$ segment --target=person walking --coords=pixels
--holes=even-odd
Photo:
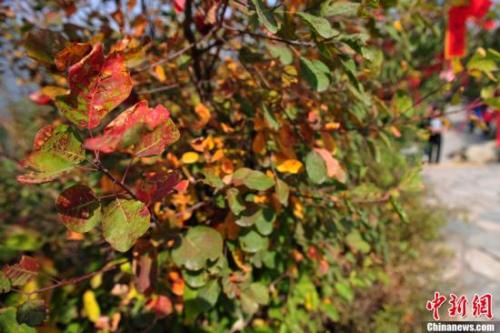
[[[429,129],[430,133],[429,140],[429,154],[428,159],[429,163],[433,163],[437,164],[440,162],[442,142],[443,141],[442,136],[443,129],[444,127],[439,110],[434,106],[432,108],[431,115],[429,123]]]

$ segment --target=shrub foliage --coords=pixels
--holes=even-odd
[[[457,91],[454,83],[442,84],[437,77],[442,67],[440,13],[433,1],[275,1],[179,0],[169,1],[94,1],[36,1],[3,9],[2,37],[9,61],[25,82],[34,82],[41,87],[29,96],[39,107],[32,117],[40,124],[29,153],[17,163],[16,141],[4,146],[2,167],[7,175],[17,174],[18,183],[6,176],[0,201],[6,221],[1,227],[0,259],[6,263],[0,274],[0,329],[7,332],[32,332],[36,325],[68,332],[114,331],[303,332],[366,330],[371,325],[391,325],[379,311],[387,311],[401,328],[415,323],[414,311],[398,307],[404,300],[394,300],[394,288],[401,287],[404,273],[392,266],[420,258],[422,238],[435,230],[434,220],[421,212],[416,197],[420,190],[419,157],[400,152],[424,136],[418,125],[429,97],[446,90]],[[499,58],[495,50],[482,51],[479,60]],[[356,310],[372,318],[364,323],[354,322]]]

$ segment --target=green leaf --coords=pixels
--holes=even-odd
[[[340,319],[340,315],[338,311],[334,306],[333,304],[329,303],[321,303],[320,308],[321,306],[321,311],[326,314],[328,318],[334,322],[338,322]]]
[[[54,180],[62,174],[71,170],[85,159],[85,151],[77,134],[70,128],[66,125],[57,125],[59,126],[48,125],[40,130],[35,137],[33,146],[33,152],[21,163],[32,171],[17,177],[19,182],[29,184],[42,183]]]
[[[199,291],[198,296],[200,298],[207,302],[210,306],[211,307],[213,307],[217,302],[221,289],[218,280],[212,280],[203,288]]]
[[[19,324],[16,319],[16,309],[12,307],[8,307],[6,308],[0,308],[0,332],[5,333],[36,333],[37,330],[25,324]]]
[[[279,201],[282,205],[287,206],[288,204],[289,193],[290,191],[288,184],[280,179],[278,179],[277,178],[275,187],[276,191],[276,194]]]
[[[491,107],[498,110],[498,109],[500,109],[500,97],[491,97],[493,98],[488,98],[484,99],[484,102]],[[498,111],[497,110],[497,115],[498,113]]]
[[[103,211],[103,232],[105,240],[115,249],[121,252],[126,252],[133,246],[137,239],[144,235],[149,228],[150,222],[150,214],[147,208],[142,202],[135,200],[118,199],[113,200]]]
[[[262,212],[261,216],[255,221],[255,225],[259,233],[264,236],[267,236],[271,234],[273,230],[273,223],[276,219],[276,215],[275,211],[271,208],[265,208],[261,210]]]
[[[252,0],[252,2],[255,7],[258,18],[260,23],[264,25],[270,32],[274,34],[278,32],[279,27],[277,22],[276,21],[272,12],[266,7],[262,1],[263,0]]]
[[[34,300],[28,301],[22,304],[17,310],[16,319],[19,324],[26,324],[33,327],[41,325],[45,319],[47,315],[47,310],[44,300]]]
[[[172,251],[172,259],[178,266],[182,266],[189,270],[196,271],[206,267],[208,260],[213,261],[217,260],[222,255],[223,245],[223,241],[221,236],[215,229],[205,226],[196,226],[189,229],[182,239],[181,244]]]
[[[315,285],[307,275],[303,275],[295,286],[294,293],[299,299],[303,299],[304,301],[311,310],[314,311],[317,309],[320,303],[320,299]]]
[[[349,2],[347,1],[333,2],[333,0],[328,0],[330,1],[325,1],[321,3],[321,15],[326,17],[335,16],[352,16],[356,15],[360,6],[360,3]]]
[[[249,229],[244,229],[239,236],[239,240],[242,250],[249,253],[255,253],[261,250],[267,249],[269,245],[269,239],[263,236],[253,228]]]
[[[242,215],[235,223],[241,226],[247,227],[255,225],[260,234],[266,236],[272,233],[273,227],[273,223],[276,218],[276,214],[273,209],[268,207],[264,208],[259,208],[256,210],[246,213],[249,215]]]
[[[200,314],[207,311],[214,306],[217,302],[221,289],[217,280],[212,280],[206,284],[206,286],[199,290],[195,290],[188,288],[185,289],[184,298],[186,319],[188,323],[192,323]]]
[[[207,171],[203,171],[203,174],[205,178],[203,181],[208,185],[213,187],[218,190],[223,188],[224,186],[224,182],[218,176],[211,172]]]
[[[400,218],[402,222],[407,223],[409,223],[409,220],[407,215],[404,209],[399,202],[395,197],[391,195],[390,198],[390,200],[391,204],[396,212]]]
[[[247,313],[251,314],[255,313],[258,309],[258,305],[265,305],[269,303],[269,292],[267,288],[263,285],[255,282],[250,284],[247,288],[243,289],[240,297],[242,304],[242,309]]]
[[[357,230],[353,231],[347,235],[346,239],[346,243],[351,247],[361,252],[362,253],[368,253],[370,250],[370,245],[366,242],[363,240],[361,236]]]
[[[274,185],[274,180],[262,172],[245,168],[241,168],[236,170],[232,177],[233,181],[242,182],[247,188],[255,190],[264,191],[268,189]]]
[[[351,287],[345,283],[339,282],[335,284],[335,288],[341,297],[348,301],[348,302],[352,302],[354,299],[354,293]]]
[[[273,44],[267,43],[266,46],[268,49],[272,57],[277,58],[278,58],[283,65],[288,65],[292,63],[293,59],[293,54],[289,48],[283,45],[277,44]]]
[[[329,71],[328,67],[322,62],[318,60],[309,60],[301,56],[300,61],[300,73],[302,78],[305,79],[311,88],[319,92],[326,90],[330,84]]]
[[[241,212],[245,210],[245,206],[241,199],[239,195],[239,191],[235,188],[230,188],[232,189],[227,190],[226,197],[227,200],[230,208],[232,212],[236,215],[240,215]]]
[[[9,292],[11,289],[11,283],[9,278],[7,278],[7,277],[3,271],[0,271],[0,294]]]
[[[270,126],[270,128],[276,131],[279,130],[281,125],[280,124],[274,115],[268,108],[264,103],[262,107],[263,108],[264,118],[269,126]]]
[[[313,183],[320,184],[324,182],[328,177],[326,164],[320,154],[319,155],[316,151],[312,151],[307,154],[305,162],[306,171],[309,178]]]
[[[478,51],[474,55],[467,64],[467,68],[469,71],[476,70],[482,72],[488,76],[492,79],[495,80],[493,73],[498,70],[497,62],[499,62],[496,54],[491,52],[487,52],[484,54]]]
[[[76,232],[83,233],[90,231],[101,221],[102,217],[100,204],[98,200],[91,189],[84,185],[78,184],[63,191],[57,199],[56,206],[59,218],[64,225],[71,230]]]
[[[337,30],[333,29],[330,23],[326,18],[312,15],[308,13],[302,12],[298,12],[297,15],[301,18],[319,35],[324,38],[331,38],[338,35],[340,34]]]
[[[207,282],[209,278],[208,274],[206,270],[195,271],[183,270],[182,276],[187,285],[188,285],[193,288],[199,288],[204,286]]]

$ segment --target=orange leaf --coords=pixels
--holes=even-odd
[[[166,75],[164,70],[162,66],[158,65],[154,67],[154,77],[160,81],[161,82],[165,82],[166,80]]]
[[[171,289],[174,294],[178,296],[182,296],[184,293],[185,284],[183,279],[179,273],[180,272],[174,271],[170,271],[168,274],[169,280],[171,284]]]
[[[200,118],[193,126],[195,130],[199,130],[206,126],[206,125],[209,121],[211,117],[211,115],[210,110],[203,104],[201,103],[195,106],[195,112],[198,116]]]
[[[253,141],[252,146],[252,150],[256,153],[261,153],[264,149],[266,145],[266,137],[264,133],[265,132],[258,132]]]
[[[302,167],[302,163],[299,161],[295,159],[288,159],[277,165],[277,169],[279,172],[286,173],[296,174],[299,172]]]

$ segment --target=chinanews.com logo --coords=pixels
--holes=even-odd
[[[475,294],[470,301],[465,294],[458,296],[452,293],[448,297],[436,291],[433,298],[426,302],[425,308],[432,313],[434,321],[424,322],[424,332],[491,332],[500,333],[500,322],[493,321],[494,316],[492,308],[493,301],[490,293],[482,295]],[[445,307],[447,310],[447,319],[457,321],[441,321],[441,314],[440,310],[443,311]],[[471,318],[476,321],[465,321],[467,318]]]

